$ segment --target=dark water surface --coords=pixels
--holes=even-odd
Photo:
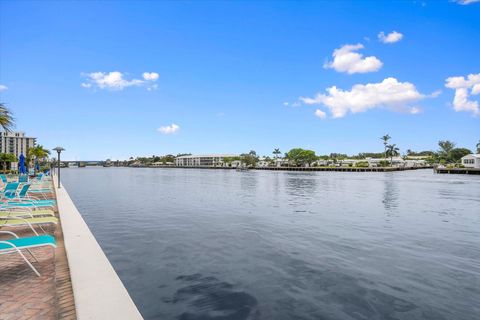
[[[388,173],[288,172],[175,169],[80,168],[63,170],[62,177],[65,186],[142,313],[146,319],[358,319],[480,319],[480,176],[436,175],[429,170]]]

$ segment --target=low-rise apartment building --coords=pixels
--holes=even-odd
[[[180,156],[175,159],[175,165],[178,166],[223,166],[225,163],[224,158],[231,158],[238,157],[238,155],[232,154],[207,154],[205,155],[194,155]]]

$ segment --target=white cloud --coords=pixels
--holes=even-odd
[[[476,95],[480,94],[480,73],[476,74],[471,74],[466,77],[461,76],[451,77],[447,78],[445,86],[448,88],[455,90],[455,94],[454,98],[453,103],[454,110],[458,112],[462,111],[471,112],[476,116],[480,116],[480,107],[479,102],[474,100],[470,99],[470,95]]]
[[[339,72],[345,72],[349,74],[360,73],[364,73],[378,71],[382,67],[383,63],[379,59],[374,56],[363,57],[363,55],[355,51],[365,48],[362,44],[350,45],[348,44],[341,47],[342,48],[335,49],[332,55],[334,61],[330,61],[324,64],[324,68],[331,68]]]
[[[179,126],[173,123],[171,125],[163,126],[157,129],[157,131],[161,132],[163,134],[173,134],[177,132],[180,128]]]
[[[8,87],[4,85],[0,85],[0,92],[6,91],[8,88]]]
[[[154,81],[158,80],[159,76],[159,74],[155,72],[150,72],[152,73],[146,72],[144,73],[143,74],[143,78],[148,81]]]
[[[394,43],[400,41],[404,37],[403,34],[396,31],[392,31],[392,32],[386,35],[385,34],[384,32],[380,32],[378,35],[378,37],[379,41],[383,43],[388,44]]]
[[[157,89],[158,88],[158,84],[154,84],[148,87],[147,88],[148,91],[152,91]]]
[[[117,71],[111,72],[94,72],[90,73],[82,74],[86,79],[85,83],[81,83],[82,88],[95,88],[113,90],[122,90],[128,87],[137,86],[146,86],[149,90],[156,88],[156,84],[152,85],[151,83],[157,80],[159,76],[158,73],[153,72],[151,73],[146,72],[143,75],[144,80],[136,79],[126,79],[124,73]]]
[[[475,3],[480,2],[480,0],[457,0],[454,2],[456,2],[462,5],[467,5]]]
[[[442,91],[441,90],[437,90],[435,91],[429,95],[428,96],[428,97],[433,98],[435,98],[441,95]]]
[[[315,115],[321,119],[325,119],[326,117],[326,113],[323,111],[319,109],[318,108],[315,112]]]
[[[296,101],[292,103],[288,102],[284,102],[283,105],[286,107],[297,107],[301,106],[301,103],[298,101]]]
[[[471,94],[474,95],[480,94],[480,83],[478,84],[477,84],[472,87]]]
[[[422,110],[420,108],[416,107],[412,107],[407,111],[411,114],[417,114],[422,112]]]
[[[357,113],[366,111],[375,108],[384,107],[398,111],[412,110],[411,104],[427,97],[426,95],[420,93],[412,83],[406,82],[399,82],[396,78],[385,78],[381,83],[356,84],[349,90],[343,90],[334,86],[326,89],[327,94],[317,94],[314,98],[300,97],[300,100],[307,105],[325,105],[330,111],[333,118],[339,118],[344,117],[348,112]]]

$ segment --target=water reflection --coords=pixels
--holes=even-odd
[[[286,183],[286,190],[287,194],[292,196],[299,197],[307,198],[315,196],[317,187],[317,180],[315,175],[302,173],[288,173],[285,175]]]
[[[382,202],[387,213],[387,215],[391,215],[393,212],[398,206],[398,198],[399,196],[397,183],[395,179],[395,174],[387,174],[384,180],[384,187],[383,198]]]

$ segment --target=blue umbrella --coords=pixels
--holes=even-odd
[[[40,166],[38,160],[36,160],[35,163],[36,171],[40,171]]]
[[[21,174],[25,174],[26,173],[25,162],[25,157],[22,153],[19,157],[19,171]]]

